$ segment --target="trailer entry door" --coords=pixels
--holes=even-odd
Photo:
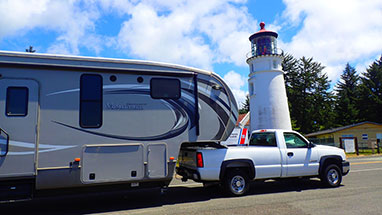
[[[2,79],[0,82],[0,128],[8,135],[0,135],[0,145],[1,149],[0,160],[0,176],[31,176],[35,174],[35,160],[36,152],[38,108],[39,98],[38,96],[39,86],[37,82],[33,80],[15,79]]]

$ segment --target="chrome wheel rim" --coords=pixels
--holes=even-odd
[[[332,185],[336,185],[338,183],[339,179],[339,175],[337,170],[335,169],[330,169],[327,174],[327,178],[329,183]]]
[[[244,190],[246,185],[245,183],[245,179],[242,176],[238,175],[236,176],[234,176],[231,180],[231,190],[232,190],[234,194],[239,194],[243,193]]]

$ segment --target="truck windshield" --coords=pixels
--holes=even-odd
[[[273,132],[263,132],[261,133],[253,133],[251,137],[249,145],[256,146],[264,146],[277,147],[277,144],[275,140],[275,133]]]

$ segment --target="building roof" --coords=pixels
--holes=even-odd
[[[345,126],[340,127],[336,128],[329,129],[316,132],[310,133],[304,136],[309,137],[325,134],[332,133],[346,129],[354,127],[365,124],[371,124],[378,125],[382,125],[382,124],[368,121],[363,121],[365,122],[362,122]]]
[[[236,123],[236,127],[238,127],[240,122],[241,122],[246,115],[246,113],[242,114],[239,114],[238,119]],[[248,120],[246,124],[245,125],[245,126],[249,126],[250,124],[250,120]]]

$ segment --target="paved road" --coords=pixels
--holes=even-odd
[[[249,195],[238,198],[228,198],[217,188],[204,188],[198,183],[183,183],[178,180],[173,181],[166,195],[162,196],[158,194],[158,190],[149,190],[116,195],[105,195],[81,197],[54,198],[23,203],[0,205],[0,214],[15,214],[28,212],[28,214],[105,214],[109,215],[120,214],[188,214],[208,215],[243,214],[336,214],[382,214],[382,157],[373,157],[369,158],[357,158],[351,159],[351,173],[343,179],[343,186],[333,189],[323,188],[318,180],[290,180],[278,182],[272,181],[253,183]]]

